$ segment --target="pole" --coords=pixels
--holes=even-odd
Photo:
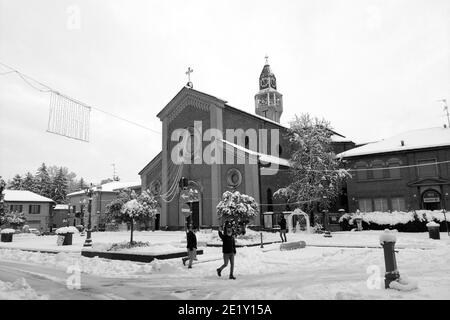
[[[390,283],[394,281],[398,281],[400,277],[399,270],[398,272],[395,254],[395,249],[396,237],[387,229],[380,237],[380,243],[383,247],[384,252],[385,266],[386,271],[385,274],[385,289],[388,289],[390,287]]]
[[[87,234],[85,242],[83,246],[86,247],[90,247],[92,246],[91,231],[91,220],[92,202],[92,193],[93,195],[92,183],[91,186],[87,191],[88,197],[89,195],[88,214],[88,227]]]

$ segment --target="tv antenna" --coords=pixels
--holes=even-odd
[[[448,123],[448,127],[450,128],[450,115],[449,110],[446,99],[441,99],[437,101],[442,102],[443,102],[444,105],[444,109],[443,109],[446,114]]]

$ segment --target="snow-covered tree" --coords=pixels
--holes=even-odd
[[[22,190],[23,185],[23,181],[21,176],[18,174],[16,174],[13,178],[12,182],[11,180],[8,187],[8,188],[14,190]]]
[[[156,208],[158,203],[152,195],[145,191],[143,191],[138,197],[133,190],[132,192],[126,191],[121,193],[118,198],[107,206],[108,213],[119,223],[125,222],[126,223],[130,223],[131,232],[130,239],[130,244],[133,244],[133,239],[134,223],[144,221],[155,216],[156,212]]]
[[[52,191],[51,180],[46,166],[45,163],[41,163],[43,164],[38,168],[35,178],[37,190],[39,194],[45,197],[51,198],[52,194]]]
[[[238,191],[230,192],[232,191],[225,191],[222,196],[222,200],[218,203],[217,207],[217,213],[219,218],[224,222],[229,222],[233,226],[237,228],[240,226],[246,225],[250,220],[257,216],[259,211],[258,206],[254,198],[245,194],[242,194]]]
[[[68,188],[66,176],[64,172],[62,167],[61,167],[55,177],[53,178],[52,183],[52,198],[55,202],[60,203],[65,203],[66,199],[67,191]]]
[[[37,193],[38,191],[36,187],[35,179],[33,175],[29,172],[27,172],[23,179],[22,184],[22,190],[26,190]]]
[[[307,212],[312,213],[316,206],[321,210],[329,209],[339,193],[340,187],[343,181],[350,175],[346,170],[340,169],[341,165],[340,160],[336,158],[332,148],[332,142],[331,137],[333,132],[328,122],[317,118],[311,118],[309,114],[302,114],[300,117],[296,116],[294,121],[291,122],[287,135],[294,151],[291,156],[290,161],[292,166],[290,169],[293,182],[286,187],[278,190],[273,196],[283,198],[294,207],[300,207]]]
[[[83,190],[87,188],[87,186],[88,186],[83,178],[84,177],[81,177],[78,183],[78,190]]]

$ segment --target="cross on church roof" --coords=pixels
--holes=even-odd
[[[269,64],[268,61],[269,56],[266,54],[265,57],[266,62],[265,63],[267,66]]]
[[[188,76],[188,81],[187,85],[189,88],[193,88],[193,85],[191,81],[190,76],[191,74],[194,70],[189,67],[188,68],[188,69],[185,74]]]

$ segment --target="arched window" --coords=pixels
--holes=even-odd
[[[384,167],[385,166],[383,161],[379,160],[375,160],[371,162],[372,171],[372,175],[373,179],[383,179],[385,170],[383,169]]]
[[[269,187],[267,190],[267,198],[268,210],[269,212],[273,212],[273,194],[271,189]]]
[[[392,167],[392,169],[388,169],[388,176],[391,178],[401,178],[401,169],[396,167],[398,167],[402,165],[402,164],[401,160],[396,158],[392,158],[387,161],[387,168]]]
[[[357,162],[355,166],[357,179],[360,181],[369,179],[368,178],[367,172],[368,174],[367,168],[368,166],[366,162],[364,162],[360,161],[362,162]]]
[[[245,139],[245,140],[244,144],[246,149],[250,148],[249,147],[249,138],[246,134]]]

